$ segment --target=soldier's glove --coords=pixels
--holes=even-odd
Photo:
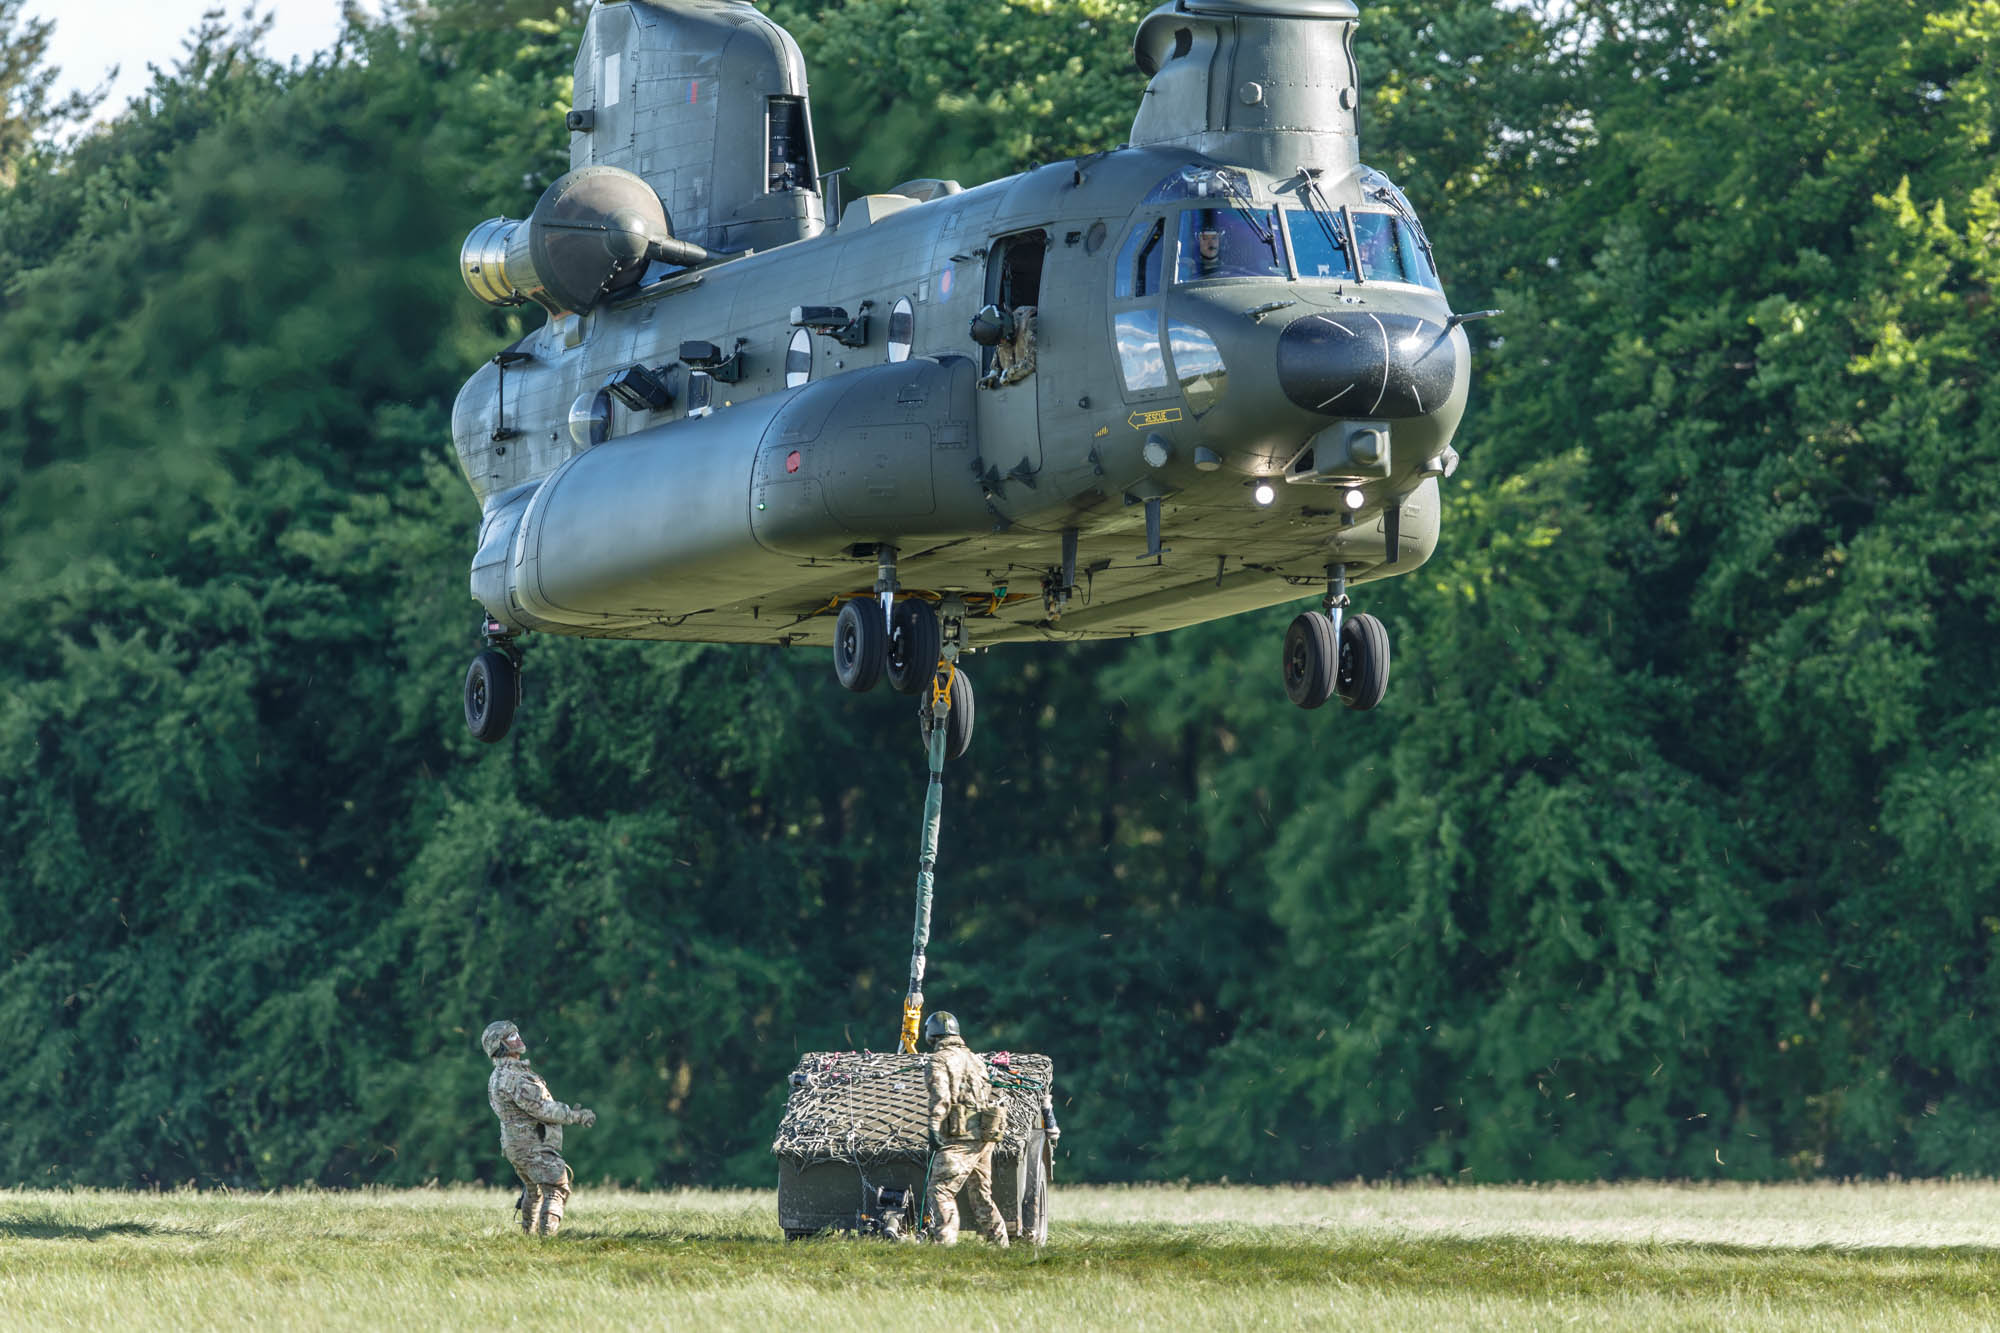
[[[597,1118],[594,1111],[589,1109],[579,1109],[577,1124],[581,1127],[588,1128],[595,1125]]]
[[[943,1145],[938,1132],[934,1127],[927,1131],[927,1140],[929,1148],[933,1151],[939,1150]]]

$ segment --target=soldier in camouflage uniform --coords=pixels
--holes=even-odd
[[[955,1015],[940,1010],[927,1018],[923,1036],[934,1047],[928,1070],[930,1139],[934,1149],[927,1202],[931,1222],[930,1239],[948,1246],[957,1241],[959,1223],[956,1199],[963,1188],[974,1225],[985,1238],[1003,1249],[1009,1245],[1008,1232],[992,1197],[992,1157],[1004,1123],[993,1110],[1001,1104],[994,1095],[985,1063],[963,1042]]]
[[[528,1234],[554,1237],[559,1232],[572,1177],[561,1152],[564,1125],[593,1126],[597,1117],[591,1109],[573,1108],[553,1100],[543,1079],[530,1067],[525,1045],[514,1022],[502,1020],[489,1024],[482,1034],[482,1047],[494,1063],[488,1086],[489,1103],[500,1122],[502,1151],[524,1185],[519,1205],[522,1227]]]

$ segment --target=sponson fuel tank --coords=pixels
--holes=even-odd
[[[874,366],[749,401],[722,413],[645,430],[575,454],[538,487],[508,498],[487,525],[473,574],[475,593],[513,626],[611,632],[750,598],[795,574],[801,562],[841,561],[859,541],[933,544],[989,518],[982,492],[969,469],[975,371],[965,358],[945,357]]]

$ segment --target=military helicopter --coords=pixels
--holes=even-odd
[[[1375,708],[1388,685],[1391,645],[1376,616],[1347,612],[1351,587],[1414,570],[1432,554],[1470,372],[1467,338],[1446,301],[1425,229],[1400,189],[1358,160],[1352,0],[1169,0],[1138,25],[1133,57],[1149,81],[1127,144],[971,188],[927,178],[838,205],[838,173],[819,172],[803,60],[791,36],[744,0],[600,0],[589,16],[575,65],[570,167],[524,219],[490,218],[464,242],[460,270],[473,294],[499,307],[538,303],[549,318],[473,374],[453,409],[455,451],[483,512],[470,589],[488,614],[465,684],[466,721],[481,741],[503,737],[519,702],[520,633],[830,647],[841,685],[916,693],[926,736],[941,714],[953,758],[969,743],[974,700],[959,652],[1019,641],[1118,638],[1164,631],[1322,593],[1283,635],[1282,683],[1294,704]]]

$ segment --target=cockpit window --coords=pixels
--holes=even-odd
[[[1356,215],[1355,224],[1357,234],[1367,227],[1388,231],[1391,235],[1374,243],[1375,253],[1371,255],[1369,241],[1361,241],[1364,269],[1379,261],[1385,270],[1379,275],[1371,271],[1366,276],[1413,282],[1441,291],[1432,249],[1417,214],[1404,193],[1386,174],[1361,164],[1357,178],[1363,199],[1362,207],[1370,213]],[[1376,209],[1385,207],[1392,216],[1386,224],[1380,221],[1364,222],[1364,218],[1377,218]]]
[[[1132,233],[1121,251],[1115,287],[1115,299],[1127,299],[1156,295],[1162,287],[1161,277],[1164,245],[1164,219],[1154,219],[1149,226],[1143,224]]]
[[[1356,211],[1352,217],[1364,277],[1371,280],[1406,282],[1441,290],[1441,285],[1418,230],[1412,223],[1390,214]]]
[[[1299,277],[1305,280],[1354,280],[1357,275],[1349,250],[1345,218],[1338,212],[1329,212],[1316,208],[1286,207],[1283,212]]]
[[[1189,209],[1181,214],[1177,281],[1188,282],[1225,277],[1252,277],[1289,278],[1278,214],[1276,209],[1232,206]]]

